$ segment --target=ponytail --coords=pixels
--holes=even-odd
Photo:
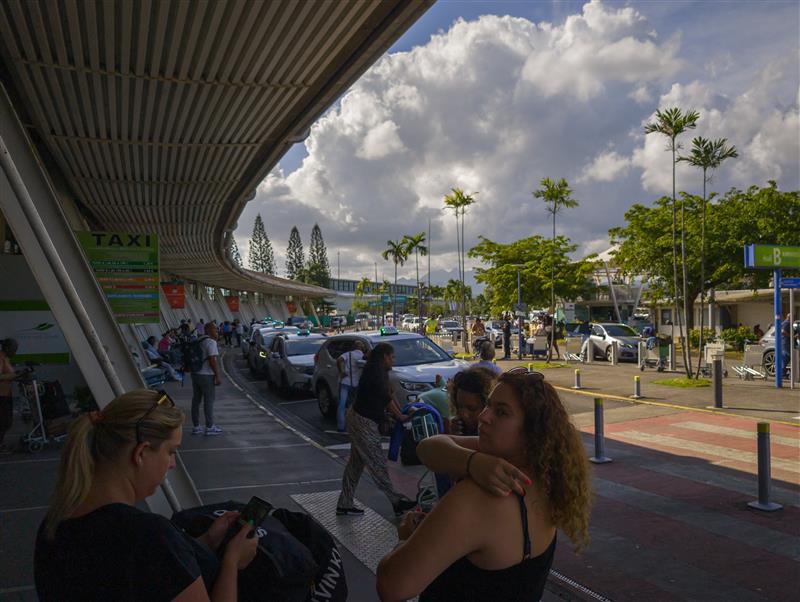
[[[174,430],[183,424],[183,413],[179,408],[162,406],[153,407],[162,395],[149,389],[137,389],[119,396],[105,407],[102,412],[85,414],[74,421],[70,428],[67,440],[62,451],[56,485],[45,520],[45,537],[52,540],[60,523],[73,515],[76,510],[85,500],[93,484],[98,463],[107,463],[117,461],[136,445],[136,424],[145,416],[139,427],[142,439],[150,443],[153,449],[158,449],[162,442],[170,438]]]

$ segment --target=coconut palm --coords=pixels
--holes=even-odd
[[[428,252],[428,248],[423,244],[427,241],[425,232],[421,232],[413,236],[405,235],[403,239],[407,256],[413,252],[415,257],[416,271],[416,278],[418,294],[417,305],[418,323],[418,327],[422,329],[421,310],[421,284],[419,278],[419,266],[418,259],[419,255],[426,256]]]
[[[392,326],[397,326],[396,300],[397,280],[397,275],[398,265],[403,265],[408,257],[406,250],[406,246],[403,240],[393,241],[388,239],[387,244],[387,249],[383,251],[382,256],[386,261],[391,257],[394,267],[394,288],[392,296],[392,309],[393,319]]]
[[[703,178],[703,191],[701,209],[701,279],[699,339],[699,347],[701,356],[698,361],[698,376],[702,359],[703,341],[704,313],[705,277],[705,231],[706,217],[707,185],[711,180],[713,170],[719,168],[722,162],[730,158],[737,158],[738,154],[734,145],[728,145],[727,138],[720,138],[712,141],[701,137],[695,137],[692,142],[692,148],[690,154],[686,156],[681,156],[677,159],[678,163],[682,161],[702,170]]]
[[[556,216],[562,209],[569,208],[573,208],[579,205],[579,202],[571,197],[572,192],[566,180],[562,178],[557,182],[555,182],[547,176],[540,181],[541,188],[532,193],[535,198],[541,198],[544,202],[548,211],[552,216],[552,244],[553,253],[555,248],[556,226]],[[550,314],[555,317],[554,275],[555,263],[555,257],[551,257],[551,293]],[[552,345],[552,340],[547,344]],[[548,353],[548,363],[550,353]],[[555,327],[552,332],[555,333]]]
[[[681,148],[677,140],[678,136],[695,127],[700,116],[697,111],[691,110],[684,112],[677,106],[663,110],[657,109],[655,121],[645,125],[645,134],[658,133],[668,138],[667,150],[672,153],[672,223],[673,269],[673,310],[678,321],[679,333],[687,376],[692,377],[691,355],[681,327],[681,316],[678,310],[678,295],[676,215],[676,152]],[[681,249],[683,284],[683,316],[687,318],[687,285],[685,249],[684,204],[681,204]],[[674,325],[675,319],[673,319],[673,339],[674,341]]]
[[[451,194],[444,196],[444,203],[446,208],[453,208],[456,218],[456,227],[458,255],[459,279],[461,283],[462,292],[460,299],[461,303],[462,327],[466,333],[466,308],[465,285],[465,254],[464,219],[466,208],[475,202],[474,196],[478,193],[467,194],[461,188],[451,188]],[[466,351],[467,346],[466,337],[464,339],[464,346]],[[459,231],[459,215],[460,217],[460,234]]]

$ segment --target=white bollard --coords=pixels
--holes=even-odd
[[[611,365],[616,366],[618,362],[618,341],[612,341],[611,346]]]
[[[640,378],[637,374],[634,378],[634,392],[631,396],[632,399],[640,399],[641,397]]]
[[[574,386],[571,388],[578,390],[582,389],[581,382],[581,378],[580,369],[575,369],[574,374]]]

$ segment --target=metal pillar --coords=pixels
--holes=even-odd
[[[0,85],[0,205],[40,288],[98,405],[102,408],[115,397],[132,389],[146,387],[111,312],[104,295],[86,261],[49,181],[4,88]],[[177,465],[160,489],[146,501],[153,511],[170,516],[173,509],[200,504],[200,498],[181,460],[177,457]]]
[[[757,426],[758,464],[758,501],[748,502],[748,506],[752,508],[764,511],[775,511],[781,509],[782,505],[770,501],[771,493],[771,469],[770,446],[770,424],[766,422],[760,422]]]
[[[775,342],[774,349],[775,383],[775,388],[782,388],[782,383],[783,369],[781,325],[782,319],[781,296],[780,279],[781,281],[781,269],[775,269],[773,277],[774,293]]]
[[[723,408],[723,393],[722,382],[723,374],[722,359],[718,356],[714,356],[712,364],[712,374],[714,397],[714,408]]]
[[[612,460],[604,455],[604,427],[603,402],[603,398],[594,398],[594,413],[595,431],[594,435],[595,447],[595,454],[589,459],[592,463],[599,464],[612,462]]]

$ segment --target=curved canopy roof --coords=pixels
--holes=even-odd
[[[310,125],[432,4],[432,0],[297,0],[276,1],[232,0],[117,0],[0,0],[0,58],[4,65],[3,82],[47,163],[54,162],[83,215],[94,229],[156,233],[160,234],[162,272],[230,289],[319,297],[331,291],[238,269],[227,256],[228,239],[243,208],[263,178],[293,143],[302,140]]]

